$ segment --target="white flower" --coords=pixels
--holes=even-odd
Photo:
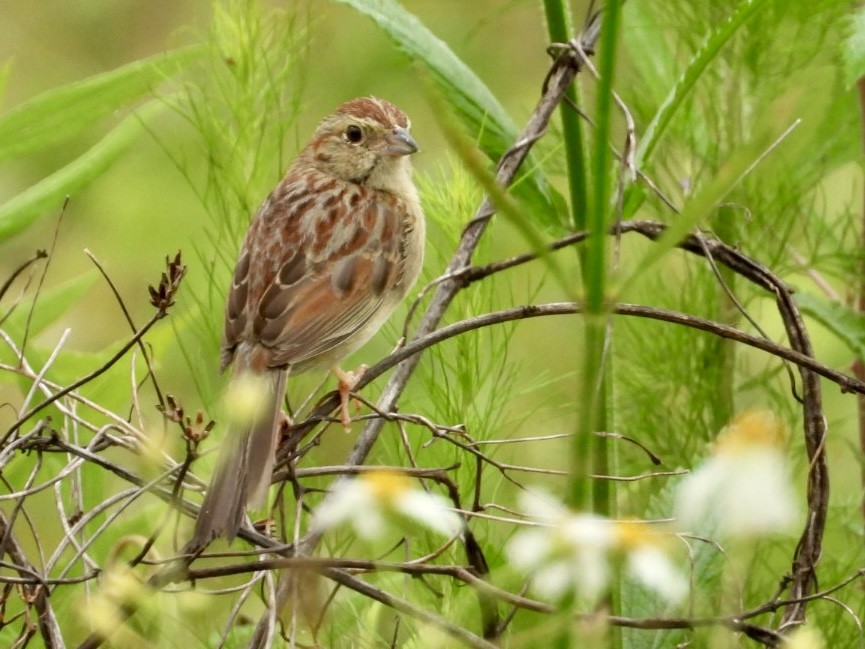
[[[596,515],[570,512],[546,494],[526,491],[521,497],[521,508],[532,513],[532,519],[538,526],[519,531],[507,545],[506,552],[511,563],[518,569],[530,574],[532,588],[540,597],[552,601],[559,601],[568,593],[578,593],[593,604],[606,590],[610,580],[610,554],[615,553],[624,556],[627,570],[633,577],[671,602],[679,601],[687,593],[687,583],[658,544],[659,535],[649,531],[647,525],[635,522],[618,522]]]
[[[408,475],[397,471],[376,470],[362,473],[355,479],[339,481],[315,512],[312,525],[315,530],[324,531],[346,522],[351,523],[361,537],[371,540],[384,536],[392,523],[414,522],[449,537],[458,534],[464,526],[461,517],[451,509],[449,501],[440,496],[423,491]]]
[[[550,527],[537,527],[518,532],[508,544],[506,551],[511,562],[517,568],[532,574],[532,587],[542,598],[557,601],[572,591],[578,591],[594,602],[605,590],[609,580],[609,571],[606,553],[613,540],[613,530],[606,519],[586,514],[575,514],[566,517]]]
[[[628,573],[645,586],[654,591],[670,603],[677,603],[683,600],[688,592],[688,581],[671,560],[664,548],[671,535],[667,533],[659,533],[651,526],[638,521],[617,523],[619,544],[626,554],[626,565]]]
[[[803,625],[792,631],[784,640],[782,644],[783,649],[826,649],[826,643],[818,629],[808,625]]]
[[[706,529],[706,524],[734,537],[760,536],[787,530],[796,520],[795,496],[792,489],[783,448],[785,428],[772,413],[751,411],[739,416],[720,432],[711,456],[680,483],[676,500],[676,513],[681,525],[690,529]]]

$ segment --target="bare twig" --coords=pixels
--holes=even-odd
[[[35,580],[22,586],[25,592],[25,601],[32,605],[37,614],[37,624],[44,644],[47,649],[61,649],[65,646],[59,624],[49,600],[48,586],[34,567],[28,562],[24,551],[14,536],[5,516],[0,511],[0,535],[5,541],[5,550],[16,564],[13,568],[25,579],[29,578]]]

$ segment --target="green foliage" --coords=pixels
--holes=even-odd
[[[815,294],[803,291],[796,294],[797,301],[803,313],[810,316],[830,330],[840,341],[844,343],[854,358],[865,358],[865,315],[845,305]]]
[[[799,430],[801,385],[777,358],[673,323],[607,316],[619,298],[694,315],[784,341],[772,296],[711,261],[676,249],[680,237],[698,229],[717,236],[800,289],[796,294],[819,356],[843,365],[865,354],[864,316],[845,304],[861,280],[861,194],[859,117],[848,89],[863,74],[863,14],[843,1],[617,2],[621,21],[597,50],[598,81],[583,72],[571,97],[591,123],[571,108],[547,132],[510,193],[494,185],[490,168],[520,131],[505,106],[532,105],[543,82],[545,35],[507,24],[507,2],[468,33],[503,30],[481,61],[443,40],[397,0],[338,0],[329,10],[367,16],[417,68],[452,156],[437,169],[423,168],[417,179],[429,225],[427,258],[416,310],[402,309],[363,354],[365,362],[384,356],[404,332],[411,336],[466,226],[487,193],[499,209],[471,259],[476,266],[532,251],[541,259],[480,280],[458,291],[443,320],[451,323],[506,308],[585,297],[590,315],[546,318],[477,329],[426,350],[416,371],[368,463],[442,470],[470,521],[496,587],[530,599],[537,595],[509,562],[506,543],[533,512],[516,511],[521,489],[541,483],[563,501],[576,480],[609,499],[570,498],[616,517],[639,517],[667,530],[680,477],[649,473],[698,467],[734,411],[769,407],[791,425],[789,455],[802,502],[810,465]],[[0,445],[5,519],[17,503],[11,527],[38,571],[51,578],[88,575],[93,567],[123,566],[115,550],[141,535],[158,534],[154,552],[168,557],[182,545],[189,522],[154,494],[174,488],[178,467],[217,444],[212,437],[197,448],[189,433],[198,405],[218,414],[217,359],[226,286],[246,224],[307,135],[297,124],[302,112],[317,117],[312,82],[339,85],[343,70],[322,71],[313,49],[327,40],[319,2],[309,4],[310,15],[246,0],[217,1],[202,45],[148,58],[39,95],[0,117],[0,159],[10,166],[77,140],[121,110],[125,117],[99,141],[0,207],[0,244],[19,233],[41,237],[37,220],[86,186],[119,183],[111,172],[135,153],[149,157],[142,131],[160,146],[157,168],[168,157],[197,202],[195,235],[181,242],[190,272],[176,306],[143,340],[161,391],[152,388],[141,348],[25,425]],[[115,302],[83,315],[84,326],[114,324],[109,342],[55,351],[57,332],[83,326],[75,312],[97,275],[63,268],[34,298],[35,274],[18,281],[4,299],[0,382],[10,423],[49,393],[99,368],[130,332]],[[795,552],[795,536],[736,542],[713,535],[707,540],[680,535],[670,553],[694,584],[689,601],[667,607],[613,564],[612,612],[625,617],[681,620],[735,614],[773,598]],[[142,595],[135,579],[118,587],[104,572],[98,585],[54,585],[50,600],[71,645],[87,633],[81,611],[91,604],[121,605],[134,596],[141,609],[118,644],[216,646],[229,615],[257,619],[270,601],[270,583],[250,585],[237,576],[198,580],[196,588],[238,587],[226,597]],[[318,576],[289,606],[284,621],[301,646],[455,646],[442,629]],[[843,582],[862,567],[859,452],[853,399],[825,391],[832,490],[823,556],[817,570],[821,589]],[[349,436],[321,424],[292,461],[273,525],[289,539],[303,535],[363,425],[359,421]],[[372,586],[480,635],[479,592],[449,575],[412,576],[369,567],[351,572]],[[429,532],[364,544],[348,528],[327,531],[315,556],[463,566],[467,559],[459,538],[446,548]],[[553,616],[498,602],[501,617],[514,611],[500,644],[515,647],[584,641],[593,630],[568,625],[570,600]],[[830,646],[848,646],[865,608],[855,583],[807,607]],[[720,623],[696,630],[631,629],[608,634],[597,646],[650,647],[727,642]],[[479,74],[529,52],[543,63],[526,96],[495,96]],[[606,234],[618,218],[657,219],[671,226],[659,243]],[[563,41],[579,8],[563,0],[544,0],[550,37]],[[595,236],[578,254],[544,248],[583,216]],[[168,393],[183,393],[185,409],[162,420],[154,408]],[[228,630],[227,647],[245,646],[253,629],[242,624]],[[638,146],[629,151],[618,97],[633,119]],[[6,621],[28,612],[28,600],[7,596]],[[611,144],[652,181],[651,185],[614,160]],[[76,230],[60,248],[88,245],[93,232]],[[195,500],[199,480],[188,475],[178,495]],[[14,644],[19,629],[11,621],[0,633],[0,643]],[[153,313],[138,287],[129,309]],[[196,559],[195,568],[256,558]],[[137,242],[113,235],[119,259]],[[443,495],[444,483],[423,478],[417,485]],[[748,621],[777,629],[777,619],[765,614]],[[26,367],[11,351],[26,338]],[[141,476],[154,480],[146,492],[129,483]],[[308,384],[292,380],[291,395],[305,393]],[[372,400],[384,378],[362,390]],[[484,10],[481,3],[465,3],[466,13]],[[9,65],[0,70],[2,95]]]
[[[570,209],[574,228],[581,229],[585,228],[586,211],[588,204],[587,196],[586,145],[582,120],[574,109],[580,102],[577,85],[573,84],[566,92],[566,98],[560,109],[562,125],[562,138],[568,177],[568,186],[570,201]],[[544,0],[544,10],[547,26],[547,30],[551,43],[567,43],[571,38],[574,31],[569,15],[569,6],[565,0]]]
[[[859,79],[865,75],[865,8],[860,7],[852,12],[849,18],[848,33],[844,42],[843,54],[845,83],[848,88],[854,86]]]
[[[16,157],[21,157],[58,144],[92,127],[94,123],[126,107],[143,96],[155,92],[159,85],[177,75],[201,54],[201,48],[186,48],[134,62],[126,66],[51,90],[19,105],[0,118],[0,162]]]
[[[198,56],[200,49],[188,48],[149,58],[45,93],[20,105],[0,118],[0,162],[53,147],[92,127],[95,123],[128,106],[149,92],[154,92],[158,85],[176,75]],[[0,206],[0,241],[20,232],[37,219],[53,209],[58,209],[65,197],[74,194],[105,173],[112,163],[127,151],[156,109],[151,105],[128,117],[100,141],[75,160]]]
[[[502,406],[503,402],[519,397],[518,390],[537,391],[537,384],[517,386],[517,378],[521,372],[520,362],[508,357],[514,331],[513,326],[506,326],[480,329],[459,337],[431,351],[429,364],[423,366],[423,395],[413,395],[419,411],[432,408],[436,421],[461,423],[472,437],[483,440],[502,430],[518,428],[525,415]],[[454,219],[454,215],[472,215],[482,197],[472,175],[459,166],[452,164],[434,176],[420,181],[422,199],[431,231],[433,267],[440,268],[445,265],[458,239],[460,221]],[[455,321],[501,308],[512,299],[529,299],[538,287],[528,287],[524,296],[507,295],[508,288],[493,281],[455,304],[448,317]],[[494,257],[489,245],[483,245],[477,252],[478,263]],[[467,485],[472,476],[470,471],[465,477]],[[433,276],[426,276],[427,281],[435,280]]]
[[[59,210],[64,198],[79,191],[94,180],[104,174],[111,165],[130,148],[136,137],[141,134],[143,125],[158,108],[158,104],[152,104],[138,112],[129,116],[94,146],[75,160],[0,206],[0,240],[6,239],[20,232],[53,209]]]
[[[516,140],[518,132],[511,118],[496,98],[476,74],[452,52],[448,45],[436,36],[414,16],[394,0],[336,0],[352,7],[373,19],[408,57],[430,75],[436,86],[473,136],[477,138],[480,149],[495,162]],[[562,200],[557,191],[550,185],[542,172],[531,158],[525,166],[528,172],[516,188],[517,194],[533,208],[535,217],[546,226],[563,225]]]
[[[724,46],[745,23],[757,12],[768,4],[768,0],[741,0],[726,20],[709,32],[703,45],[697,49],[684,72],[677,78],[676,82],[646,128],[640,147],[636,154],[636,165],[642,168],[659,140],[677,112],[691,92],[694,85],[709,64],[716,59]],[[663,70],[666,66],[661,54],[661,60],[653,64],[656,71]]]
[[[198,267],[203,271],[183,298],[186,310],[174,332],[189,366],[201,401],[211,406],[219,389],[215,381],[225,295],[244,231],[260,203],[285,171],[286,161],[294,152],[284,152],[299,112],[306,41],[304,20],[295,10],[273,10],[266,13],[247,0],[214,4],[213,24],[205,42],[206,54],[199,66],[193,68],[180,96],[169,100],[171,107],[189,124],[196,139],[194,157],[168,139],[160,138],[162,146],[195,193],[209,220],[193,243]]]

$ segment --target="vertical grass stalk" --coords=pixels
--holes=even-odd
[[[606,232],[608,228],[611,181],[608,146],[610,123],[612,80],[615,58],[615,46],[619,15],[619,3],[614,1],[608,11],[601,36],[602,78],[599,90],[597,110],[598,128],[594,146],[593,169],[588,168],[581,119],[576,110],[580,102],[577,86],[571,85],[560,108],[567,170],[571,220],[576,230],[590,229],[593,233],[587,250],[579,249],[579,259],[586,302],[582,393],[577,434],[572,458],[571,477],[567,498],[573,508],[594,510],[599,513],[610,514],[610,494],[606,483],[593,484],[589,477],[594,472],[607,473],[609,466],[605,439],[596,436],[594,432],[608,428],[607,396],[611,389],[609,373],[604,371],[607,324],[605,285],[607,255]],[[574,35],[566,0],[543,0],[549,38],[552,42],[567,43]],[[556,637],[556,647],[571,647],[578,632],[569,627]],[[591,203],[588,194],[589,177],[593,180]]]
[[[566,91],[564,101],[559,110],[561,120],[567,168],[567,175],[570,203],[571,218],[576,231],[586,228],[586,187],[587,173],[584,148],[585,144],[582,127],[582,121],[575,108],[581,104],[577,85],[573,84]],[[575,36],[566,0],[544,0],[544,6],[548,35],[551,43],[566,43]]]
[[[590,233],[586,247],[583,266],[584,278],[585,324],[582,381],[582,406],[574,450],[572,480],[570,492],[571,504],[576,507],[597,509],[599,513],[609,513],[609,495],[603,485],[597,494],[593,494],[589,477],[594,472],[604,472],[608,469],[605,441],[594,434],[606,428],[606,420],[604,372],[608,309],[606,300],[608,231],[612,218],[611,207],[612,163],[609,145],[613,105],[612,94],[617,36],[620,18],[620,2],[613,0],[607,4],[599,45],[598,58],[599,79],[597,88],[595,137],[592,144],[591,175],[592,179],[586,216],[586,225]]]

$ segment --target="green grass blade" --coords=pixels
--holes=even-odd
[[[436,36],[416,17],[394,0],[336,0],[370,17],[413,62],[422,65],[460,119],[478,139],[481,150],[492,160],[497,160],[513,143],[518,135],[516,126],[498,100],[478,76],[440,39]],[[535,164],[528,160],[524,168],[529,171],[514,188],[518,196],[540,213],[541,221],[548,225],[561,222],[561,197],[548,183]]]
[[[664,101],[647,127],[636,153],[636,167],[641,170],[657,144],[679,109],[706,68],[718,55],[724,46],[736,32],[742,26],[759,10],[768,4],[768,0],[742,0],[728,19],[719,24],[717,28],[709,34],[702,46],[696,51],[684,73],[670,90]]]
[[[570,203],[571,222],[576,230],[586,229],[587,192],[587,166],[585,156],[585,142],[583,132],[582,120],[575,107],[580,104],[577,84],[572,84],[566,91],[566,97],[559,110],[562,123],[562,130],[565,152]],[[566,0],[543,0],[547,26],[547,32],[552,43],[566,43],[574,36],[573,29],[569,19],[569,7]]]
[[[685,204],[681,213],[636,265],[634,271],[623,281],[619,296],[626,294],[633,285],[646,275],[646,271],[659,261],[698,224],[705,219],[736,186],[797,127],[800,121],[796,120],[778,136],[770,138],[770,129],[777,129],[775,124],[784,122],[787,117],[779,106],[773,117],[773,123],[756,136],[754,140],[734,153],[726,163],[722,165],[714,177]]]
[[[596,511],[601,514],[610,514],[608,485],[602,482],[593,483],[590,478],[591,473],[606,473],[609,466],[605,439],[595,437],[595,431],[607,430],[608,411],[606,398],[611,387],[606,377],[611,376],[604,370],[608,360],[605,355],[608,345],[607,298],[609,251],[608,230],[614,219],[611,200],[613,181],[612,156],[608,144],[612,126],[614,78],[621,10],[621,2],[611,0],[606,6],[601,29],[597,59],[599,77],[596,100],[595,125],[591,155],[591,189],[585,222],[590,233],[583,254],[585,323],[582,362],[582,406],[576,435],[573,442],[570,483],[568,491],[569,504],[573,507]]]
[[[18,106],[0,118],[0,161],[28,154],[57,144],[74,136],[150,91],[161,82],[176,74],[197,57],[202,50],[196,47],[177,50],[152,57],[48,91]]]
[[[66,197],[78,191],[100,175],[129,147],[142,130],[143,124],[161,105],[152,103],[128,117],[85,153],[61,169],[30,187],[0,206],[0,241],[5,240],[23,230],[40,217],[53,210],[58,209]]]

